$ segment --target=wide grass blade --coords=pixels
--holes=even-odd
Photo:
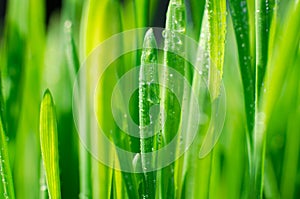
[[[57,132],[57,123],[56,119],[54,103],[51,94],[49,90],[46,90],[41,104],[40,115],[40,141],[42,157],[46,176],[47,186],[48,184],[49,194],[50,198],[57,199],[61,198],[60,182],[59,163],[59,158]]]
[[[278,41],[274,47],[274,49],[267,67],[268,71],[265,78],[266,86],[266,90],[263,95],[262,109],[266,115],[266,123],[270,118],[271,113],[280,94],[280,88],[282,88],[282,84],[287,73],[286,66],[292,66],[293,59],[290,58],[294,56],[291,52],[297,52],[299,45],[300,33],[300,24],[298,20],[300,16],[300,4],[298,0],[294,2],[290,2],[288,8],[288,15],[286,14],[276,37]]]
[[[105,0],[103,1],[92,0],[87,2],[82,18],[83,22],[81,25],[82,29],[81,42],[83,46],[79,49],[83,49],[80,54],[82,55],[81,59],[85,60],[90,53],[102,42],[114,34],[118,33],[121,29],[120,14],[120,8],[118,2]],[[105,198],[110,198],[111,193],[112,175],[112,169],[107,167],[91,157],[88,151],[80,145],[81,149],[80,155],[81,163],[81,168],[80,182],[81,190],[80,190],[82,197]],[[98,103],[99,109],[97,115],[99,122],[105,122],[107,129],[114,129],[116,128],[111,115],[107,115],[110,111],[110,101],[104,99],[107,95],[103,87],[100,87],[101,91],[97,92]],[[93,129],[98,128],[96,124],[92,124],[90,120],[85,118],[89,115],[85,115],[81,120],[80,128],[84,129],[85,132],[89,132]],[[87,144],[97,146],[99,151],[108,150],[103,148],[102,147],[101,140],[93,140],[90,133],[86,133]],[[104,88],[110,90],[116,81],[116,76],[115,71],[106,73],[108,78],[105,81],[108,86]],[[90,89],[88,88],[83,88],[83,93]],[[107,151],[108,159],[112,152]],[[91,173],[93,169],[93,175],[98,177],[92,178]],[[112,19],[112,21],[106,20],[107,18]],[[84,77],[88,79],[95,77]],[[88,101],[91,99],[85,99]]]
[[[145,177],[144,193],[142,193],[142,196],[148,198],[155,198],[156,182],[156,172],[152,171],[148,173],[147,169],[149,166],[148,164],[155,165],[155,160],[150,159],[150,160],[146,158],[145,154],[153,151],[157,149],[157,147],[155,144],[155,137],[149,137],[149,135],[154,135],[156,129],[148,128],[151,125],[153,116],[150,115],[150,108],[155,105],[158,105],[159,101],[159,89],[158,84],[154,83],[158,81],[157,60],[157,46],[153,31],[154,30],[150,29],[146,33],[143,46],[143,50],[141,60],[141,64],[139,80],[139,119],[140,133],[141,155],[142,165]]]
[[[288,5],[288,12],[289,14],[285,16],[276,38],[279,41],[274,44],[274,49],[267,67],[267,73],[265,78],[266,86],[266,91],[262,93],[262,104],[260,110],[264,113],[264,117],[259,122],[265,124],[261,125],[257,124],[255,131],[256,144],[256,148],[254,156],[255,160],[255,187],[258,191],[256,192],[257,196],[262,196],[263,179],[264,167],[265,152],[266,142],[266,129],[264,125],[269,125],[270,121],[271,115],[277,102],[283,88],[284,79],[286,78],[287,72],[286,66],[297,67],[293,63],[294,59],[293,58],[298,55],[296,53],[299,47],[300,37],[300,25],[299,21],[300,11],[300,1],[290,2]],[[294,112],[295,116],[297,117],[297,112]],[[288,125],[292,126],[295,124],[291,123]]]

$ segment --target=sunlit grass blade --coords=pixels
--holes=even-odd
[[[81,34],[82,44],[81,59],[85,60],[90,53],[102,42],[114,34],[118,33],[121,29],[120,10],[119,3],[115,1],[107,1],[109,0],[102,1],[92,0],[86,3],[86,8],[83,13],[82,19],[83,21]],[[81,193],[82,197],[105,198],[110,198],[112,181],[112,169],[104,165],[98,161],[92,158],[86,149],[82,148],[81,151],[81,175],[80,179]],[[97,115],[99,122],[105,122],[105,126],[104,130],[111,129],[115,129],[116,127],[113,121],[111,114],[106,114],[111,112],[110,107],[110,101],[106,100],[107,92],[103,92],[105,89],[110,90],[116,81],[116,75],[114,69],[110,72],[106,73],[105,84],[109,86],[99,88],[100,90],[97,94],[99,110],[97,110]],[[101,140],[92,139],[90,133],[86,133],[86,139],[89,143],[86,144],[97,146],[99,151],[108,150],[102,148]],[[92,124],[91,121],[82,118],[81,127],[87,132],[97,128],[97,124]],[[109,159],[111,155],[111,151],[107,151],[107,156]],[[90,88],[83,88],[82,92],[87,92]],[[92,179],[91,173],[93,170],[93,176],[98,176],[93,178]],[[95,77],[84,77],[88,79]],[[91,161],[91,165],[89,165],[89,161]],[[83,173],[89,174],[87,176]],[[88,102],[91,99],[87,99]]]
[[[141,195],[146,198],[155,198],[156,182],[156,172],[152,171],[148,173],[147,168],[151,165],[155,164],[155,157],[153,157],[154,160],[148,158],[144,155],[157,149],[155,138],[148,136],[154,134],[155,129],[151,128],[147,128],[153,123],[152,119],[158,116],[151,116],[150,110],[152,106],[159,104],[159,89],[158,84],[154,83],[158,81],[157,60],[157,47],[155,37],[152,29],[149,29],[146,33],[143,46],[143,50],[141,60],[141,65],[139,79],[139,115],[140,135],[141,155],[142,165],[145,177],[144,193]]]
[[[5,199],[9,198],[10,199],[14,199],[15,197],[13,182],[9,160],[7,142],[7,138],[5,133],[5,129],[3,107],[2,85],[2,80],[0,76],[0,181],[0,197]]]
[[[49,193],[50,198],[57,199],[61,198],[60,182],[59,163],[59,158],[57,132],[57,125],[55,109],[53,99],[49,90],[46,90],[41,104],[40,113],[40,141],[42,157],[44,166]]]
[[[134,3],[135,10],[136,16],[136,22],[137,26],[135,27],[145,27],[149,26],[150,10],[150,0],[135,0]]]
[[[209,72],[209,81],[208,83],[210,92],[213,100],[219,96],[223,72],[224,56],[225,45],[226,29],[226,0],[209,0],[207,3],[208,14],[209,30],[209,50],[210,58],[211,62]]]

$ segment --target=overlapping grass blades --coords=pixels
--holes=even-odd
[[[186,10],[184,1],[180,0],[170,0],[168,8],[164,36],[164,71],[162,71],[163,80],[169,89],[162,89],[161,96],[161,109],[166,111],[162,112],[161,123],[165,124],[163,130],[162,128],[163,145],[167,145],[175,136],[179,132],[181,116],[181,108],[179,102],[183,99],[177,99],[175,95],[171,92],[178,93],[184,93],[183,82],[177,78],[175,78],[175,74],[169,68],[173,69],[178,72],[183,77],[186,73],[185,63],[183,58],[178,54],[185,51],[184,41],[181,35],[186,33]],[[159,196],[163,198],[168,197],[176,197],[176,172],[174,162],[161,170],[161,181]],[[174,149],[173,154],[169,154],[175,157],[176,149]]]
[[[65,0],[62,4],[61,14],[57,11],[51,16],[47,29],[47,38],[45,32],[44,1],[34,0],[9,0],[4,30],[4,37],[0,39],[0,66],[3,77],[4,109],[0,122],[1,172],[0,197],[19,198],[48,198],[48,191],[64,198],[123,198],[279,198],[296,198],[299,194],[299,93],[299,19],[299,1],[275,0],[231,0],[227,1],[171,0],[165,32],[165,49],[158,52],[159,58],[163,58],[166,65],[171,66],[189,81],[199,97],[206,97],[201,87],[201,81],[208,81],[212,101],[218,99],[223,69],[227,96],[226,123],[219,141],[211,153],[203,159],[198,158],[206,126],[204,125],[188,151],[167,168],[153,172],[147,172],[147,167],[139,174],[118,171],[107,167],[95,160],[80,143],[77,150],[77,141],[72,133],[74,129],[71,105],[71,88],[80,64],[90,55],[99,44],[114,34],[136,27],[163,26],[164,20],[160,18],[164,10],[161,6],[170,3],[157,0],[122,0],[86,1],[80,28],[81,0]],[[149,111],[152,101],[166,101],[165,111],[177,111],[175,119],[169,119],[163,133],[165,138],[158,148],[155,136],[147,139],[133,138],[120,130],[113,121],[110,108],[110,91],[121,77],[135,65],[149,66],[141,51],[150,52],[149,56],[155,54],[155,44],[150,48],[145,48],[120,58],[108,68],[96,92],[97,102],[97,116],[104,125],[105,131],[112,129],[116,135],[107,135],[114,144],[128,151],[135,151],[137,159],[147,166],[144,154],[164,147],[173,139],[182,122],[180,115],[182,109],[176,100],[171,101],[172,93],[155,86],[144,87],[140,100],[140,108],[138,108],[138,95],[132,96],[131,115],[137,122],[140,115],[140,126],[146,126],[149,122]],[[38,136],[38,109],[41,96],[41,88],[50,87],[56,100],[56,106],[58,123],[57,130],[59,144],[55,153],[60,155],[59,173],[63,183],[53,181],[55,186],[61,187],[59,191],[53,191],[53,183],[48,188],[41,163]],[[179,41],[169,35],[167,31],[185,34],[200,42],[199,59],[202,70],[200,75],[193,76],[185,61],[169,51],[181,51],[190,55],[189,49],[184,40]],[[89,115],[81,115],[80,127],[89,133],[96,128],[97,124],[87,122]],[[89,136],[89,144],[96,146],[101,153],[104,149],[109,159],[115,150],[101,147],[101,140],[94,140]],[[113,48],[117,53],[130,44],[121,38]],[[116,106],[122,112],[125,105],[123,99],[119,99]],[[224,54],[225,26],[228,33],[226,52]],[[132,82],[126,82],[120,89],[125,90]],[[143,40],[144,32],[136,40],[139,44]],[[80,44],[78,49],[78,31],[81,27]],[[209,109],[210,104],[204,101],[203,109]],[[226,16],[226,1],[231,14]],[[115,163],[122,168],[122,163],[117,158]],[[81,91],[83,95],[90,87],[88,86]],[[128,120],[124,117],[123,124],[128,126]],[[171,69],[164,74],[169,77]],[[176,79],[173,84],[182,84]],[[177,30],[182,25],[185,30]],[[51,150],[42,143],[44,149]],[[79,174],[81,187],[78,187]],[[146,94],[151,100],[148,104]],[[66,33],[63,37],[63,25]],[[148,33],[146,38],[154,36]],[[235,66],[239,61],[239,70]],[[170,13],[171,7],[176,11]],[[237,76],[240,71],[241,79]],[[12,178],[9,174],[12,169]],[[206,13],[203,18],[204,8]],[[158,46],[160,41],[157,36]],[[155,162],[155,156],[151,161]]]

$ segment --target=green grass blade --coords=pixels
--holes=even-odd
[[[266,84],[266,92],[263,92],[262,99],[262,103],[261,110],[265,115],[262,122],[267,125],[269,124],[272,112],[279,97],[283,88],[284,79],[285,79],[287,72],[286,66],[297,67],[293,63],[293,57],[297,55],[293,53],[295,53],[299,47],[300,35],[299,36],[300,29],[300,25],[298,20],[300,15],[300,5],[299,1],[294,2],[290,2],[288,5],[288,12],[289,14],[285,16],[276,38],[278,41],[274,47],[273,53],[271,55],[270,60],[267,67],[268,71],[265,78]],[[255,193],[259,196],[263,195],[262,194],[262,185],[263,179],[262,174],[264,171],[264,165],[266,134],[266,129],[262,126],[258,125],[255,130],[256,140],[256,148],[254,156],[255,158],[255,188],[261,192]]]
[[[212,153],[203,159],[199,159],[199,153],[202,142],[202,138],[201,133],[205,132],[206,128],[202,128],[205,130],[200,130],[196,138],[185,156],[184,169],[185,169],[183,178],[185,183],[185,187],[183,187],[182,194],[181,198],[196,198],[203,199],[209,197],[209,186],[211,169],[211,165]],[[207,84],[208,79],[209,61],[209,33],[208,14],[207,9],[204,12],[204,14],[201,28],[199,46],[197,54],[197,64],[201,71],[201,74],[194,74],[192,86],[192,90],[195,96],[197,96],[200,102],[205,102],[204,98],[207,93],[203,86]],[[198,104],[202,107],[205,104]],[[192,118],[193,114],[188,117]]]
[[[256,32],[256,79],[256,96],[257,100],[255,101],[259,100],[261,90],[264,90],[264,84],[263,82],[265,74],[268,58],[269,35],[272,16],[275,3],[273,2],[276,0],[256,0],[255,2],[256,12],[255,16],[256,24],[255,22]],[[258,105],[257,102],[256,105]]]
[[[119,4],[115,1],[107,1],[109,0],[102,1],[92,0],[86,3],[86,9],[83,14],[82,33],[81,37],[83,46],[79,48],[84,50],[79,54],[83,55],[82,60],[86,59],[89,54],[103,41],[121,30],[120,13]],[[82,145],[80,152],[81,166],[80,178],[81,196],[83,197],[104,198],[110,198],[112,177],[112,169],[107,167],[98,161],[92,158],[87,150]],[[107,92],[102,92],[106,89],[110,90],[112,85],[116,82],[116,74],[115,71],[107,73],[107,77],[105,84],[110,86],[104,88],[100,86],[100,90],[97,94],[98,100],[98,105],[100,109],[97,114],[99,121],[104,121],[106,118],[105,125],[108,129],[114,129],[116,128],[111,115],[106,115],[110,112],[110,101],[103,99],[107,96]],[[96,147],[98,145],[99,151],[104,150],[102,147],[101,141],[92,139],[90,134],[85,134],[87,140]],[[85,123],[82,122],[81,126],[87,132],[96,127],[89,120]],[[107,153],[108,158],[110,158],[111,153],[109,150]],[[91,173],[93,169],[93,176],[98,176],[92,179]],[[111,21],[105,20],[109,18],[113,20]],[[89,79],[94,77],[85,77]],[[89,88],[85,88],[83,89],[89,90]],[[86,120],[84,117],[82,121]]]
[[[296,191],[297,177],[297,173],[299,169],[297,165],[299,160],[300,144],[299,124],[300,112],[300,104],[298,103],[300,99],[300,89],[299,72],[299,68],[293,71],[293,78],[295,87],[298,87],[298,95],[293,99],[294,101],[293,105],[298,104],[294,107],[294,109],[290,115],[287,126],[286,138],[286,142],[284,154],[281,182],[281,194],[282,198],[296,198]],[[300,61],[300,51],[298,54],[298,60],[295,64],[299,67]],[[295,89],[294,91],[293,93],[295,93]]]
[[[261,90],[264,91],[264,82],[263,82],[265,74],[268,58],[269,34],[272,10],[273,10],[274,2],[269,0],[265,1],[261,0],[255,0],[255,17],[256,39],[256,47],[255,86],[255,128],[253,133],[254,145],[254,158],[253,156],[254,165],[249,166],[251,170],[250,173],[250,194],[254,194],[251,196],[258,197],[262,198],[263,190],[264,157],[265,139],[261,140],[257,133],[260,133],[259,124],[257,124],[261,122],[258,114],[260,103],[259,105],[259,101]]]
[[[0,181],[1,188],[0,190],[3,190],[3,193],[1,193],[1,197],[6,198],[10,198],[14,199],[15,198],[14,193],[13,182],[11,174],[11,172],[9,164],[8,150],[6,140],[6,135],[5,137],[3,122],[2,118],[1,116],[0,123],[0,148],[1,146],[0,153],[0,167],[1,183]]]
[[[212,98],[212,100],[216,99],[219,95],[223,72],[224,56],[225,45],[226,29],[226,0],[208,0],[207,3],[208,14],[209,28],[209,45],[210,57],[211,63],[209,73],[209,83],[208,83]]]
[[[146,33],[143,46],[143,50],[141,60],[141,64],[139,80],[139,111],[140,133],[141,155],[142,165],[145,177],[146,182],[144,186],[144,193],[142,193],[143,197],[150,198],[155,198],[156,178],[156,172],[148,172],[147,169],[149,166],[148,164],[155,165],[155,160],[150,159],[150,160],[146,158],[145,153],[151,152],[157,149],[157,146],[155,146],[155,137],[144,138],[149,136],[149,134],[154,134],[154,129],[147,130],[147,126],[151,125],[151,121],[150,108],[154,105],[158,105],[159,101],[159,88],[157,84],[153,84],[152,82],[158,82],[157,59],[157,46],[153,31],[154,30],[150,29]]]
[[[184,89],[183,84],[180,80],[173,78],[173,75],[168,68],[174,69],[178,72],[183,76],[185,75],[185,64],[183,58],[176,54],[184,53],[185,47],[182,40],[179,34],[185,34],[186,28],[186,10],[185,6],[184,1],[180,0],[170,0],[167,14],[165,32],[164,55],[164,64],[166,67],[163,72],[163,81],[165,81],[171,91],[173,89],[176,87],[177,91],[174,91],[174,93],[183,93]],[[181,112],[181,108],[175,96],[172,92],[166,89],[162,89],[161,96],[163,109],[167,112],[162,114],[162,123],[166,123],[162,130],[163,144],[169,143],[176,134],[178,130],[180,124]],[[162,170],[161,177],[161,188],[160,193],[163,194],[159,197],[166,198],[171,198],[176,197],[175,183],[176,179],[174,164],[172,164]],[[176,149],[174,149],[174,156],[176,152]],[[179,39],[179,42],[175,41]]]
[[[5,131],[4,121],[3,114],[3,107],[2,86],[2,81],[0,76],[0,175],[1,179],[0,184],[1,188],[0,189],[0,194],[1,198],[10,199],[14,199],[15,197],[14,189],[13,184],[13,180],[10,167],[9,160],[7,142]]]
[[[238,49],[239,63],[242,80],[244,92],[244,97],[246,114],[248,134],[249,139],[250,143],[248,144],[252,145],[253,141],[252,142],[253,137],[251,134],[254,127],[255,109],[255,88],[254,71],[252,66],[253,64],[251,58],[251,47],[250,38],[251,34],[250,30],[248,10],[247,1],[230,0],[230,9],[232,22],[234,27],[237,45]]]
[[[300,37],[299,33],[300,31],[300,25],[298,21],[300,14],[300,5],[299,1],[297,1],[289,4],[289,8],[288,15],[286,15],[278,33],[276,39],[278,39],[277,45],[274,48],[273,53],[270,60],[272,60],[268,64],[268,72],[266,75],[266,93],[265,91],[263,101],[262,110],[264,110],[267,117],[265,121],[268,121],[271,113],[278,98],[280,94],[280,90],[277,88],[282,88],[282,84],[287,71],[285,67],[291,65],[292,60],[291,58],[292,54],[289,52],[295,52],[298,48],[299,41]]]
[[[135,0],[134,3],[135,10],[136,16],[136,22],[137,26],[135,27],[145,27],[149,26],[150,14],[149,16],[150,8],[150,1],[148,0]]]
[[[79,59],[74,39],[73,34],[72,22],[67,20],[64,25],[65,30],[66,44],[66,56],[68,65],[69,73],[72,83],[75,79],[75,76],[79,69],[80,65]]]
[[[187,35],[190,36],[197,41],[199,41],[199,38],[203,20],[204,15],[205,7],[206,2],[203,0],[188,0],[190,1],[185,1],[187,9]]]
[[[49,90],[46,90],[41,104],[40,115],[40,141],[43,163],[45,171],[47,184],[48,185],[49,193],[50,198],[57,199],[61,198],[60,183],[59,163],[58,150],[57,127],[57,123],[56,119],[54,103],[51,94]]]

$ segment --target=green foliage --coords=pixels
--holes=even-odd
[[[283,0],[171,0],[167,1],[151,0],[92,0],[88,1],[74,0],[62,0],[62,8],[50,13],[49,24],[45,24],[46,2],[38,0],[8,0],[2,36],[0,40],[0,65],[2,84],[0,131],[0,194],[3,198],[167,198],[297,198],[300,194],[299,146],[300,94],[299,68],[300,60],[300,2]],[[147,154],[164,148],[175,138],[185,119],[192,121],[195,107],[191,106],[190,94],[174,71],[187,80],[198,100],[203,121],[191,146],[183,155],[169,165],[156,171],[147,171],[157,163],[157,157],[148,158]],[[98,71],[90,71],[87,59],[99,45],[115,34],[132,29],[164,24],[165,28],[161,39],[154,28],[140,34],[132,44],[123,37],[106,53],[107,57],[97,57],[100,65],[107,58],[122,53],[124,49],[142,44],[138,50],[119,57],[105,70],[96,90],[92,92],[90,83]],[[140,66],[138,87],[126,106],[122,94],[113,105],[122,115],[128,108],[130,113],[122,118],[122,123],[119,127],[112,113],[112,92],[121,77],[135,66]],[[79,116],[79,124],[75,127],[73,119],[72,100],[73,85],[82,64],[86,64],[86,76],[78,82],[81,94],[94,92],[95,104],[86,104],[87,108],[94,106],[98,124],[91,119],[88,111]],[[221,114],[227,114],[221,137],[211,152],[203,158],[199,156],[208,129],[217,129],[221,125],[213,120],[212,104],[219,101],[223,82],[226,90],[226,107]],[[122,162],[122,158],[114,148],[105,147],[103,140],[93,139],[100,123],[110,142],[127,151],[136,153],[134,161]],[[100,153],[104,153],[108,160],[115,160],[121,171],[106,166],[90,154],[78,137],[76,128],[84,129],[83,138]],[[130,117],[139,127],[139,138],[129,135],[124,131],[130,131]],[[140,161],[141,173],[122,172],[123,165],[130,165],[133,170]],[[186,143],[181,143],[180,135],[170,156],[174,157]],[[201,71],[196,71],[181,55],[191,56]],[[198,51],[187,44],[185,36],[191,37],[199,44]],[[153,116],[160,122],[150,133],[147,127],[154,121]],[[120,92],[133,86],[129,80],[120,86]],[[40,124],[39,119],[39,105],[44,88],[52,89],[44,94],[40,108]],[[191,130],[189,125],[183,132],[190,140]],[[179,99],[174,94],[174,89],[183,95]],[[168,88],[158,85],[152,82],[164,82]],[[188,112],[188,118],[183,118],[183,110]],[[147,137],[152,131],[159,132],[151,137]],[[159,64],[163,64],[163,71],[158,70]],[[86,95],[87,103],[94,101]],[[53,95],[56,103],[54,108]]]

